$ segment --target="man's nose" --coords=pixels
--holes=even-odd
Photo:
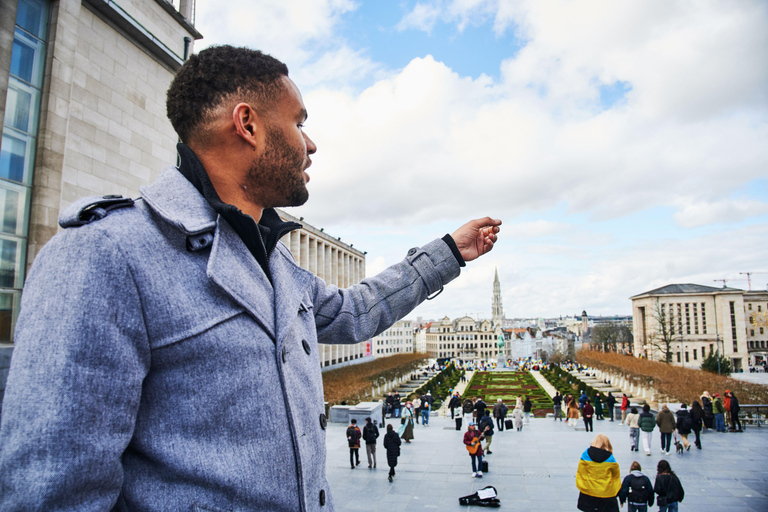
[[[316,145],[307,134],[303,134],[306,142],[307,154],[310,155],[314,154],[317,150],[317,146]]]

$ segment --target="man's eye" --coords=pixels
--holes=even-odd
[[[304,128],[304,124],[302,123],[298,123],[297,126],[301,129],[303,129]]]

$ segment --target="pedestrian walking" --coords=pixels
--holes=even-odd
[[[702,448],[700,435],[704,421],[705,413],[702,407],[699,402],[694,400],[689,413],[691,417],[692,423],[692,430],[695,435],[695,439],[694,443],[698,450]]]
[[[419,396],[417,396],[412,400],[413,411],[415,419],[415,423],[419,425],[419,419],[421,415],[421,400]]]
[[[678,477],[672,470],[668,461],[663,459],[658,462],[657,469],[657,473],[654,485],[654,491],[658,497],[657,504],[659,507],[659,512],[678,512],[679,502],[684,500],[684,490]]]
[[[493,420],[490,416],[488,410],[486,410],[486,415],[483,417],[478,425],[478,430],[483,433],[487,444],[483,447],[484,453],[488,455],[492,454],[490,447],[493,440],[494,431],[493,426]]]
[[[512,417],[515,427],[518,432],[522,430],[523,426],[523,411],[521,406],[516,406],[512,413]]]
[[[570,395],[569,396],[570,399],[568,403],[567,413],[568,425],[574,427],[575,427],[579,418],[579,410],[577,400]]]
[[[388,424],[386,428],[387,430],[383,440],[383,446],[386,451],[389,469],[388,479],[391,483],[395,475],[395,471],[400,453],[401,440],[397,433],[394,430],[392,424]]]
[[[656,417],[656,424],[659,428],[661,440],[661,455],[670,455],[671,441],[672,434],[676,428],[676,416],[671,412],[666,404],[662,404],[661,410]]]
[[[451,413],[451,419],[455,419],[455,409],[462,407],[461,406],[461,400],[457,391],[451,398],[448,405],[450,409]]]
[[[609,416],[609,421],[613,422],[614,420],[615,409],[616,399],[609,390],[606,400],[606,405],[608,410]]]
[[[656,422],[654,416],[650,411],[650,407],[648,404],[644,404],[643,408],[643,412],[639,414],[638,422],[641,432],[641,436],[643,440],[643,446],[647,456],[651,456],[651,448],[652,432],[656,426]]]
[[[677,430],[682,440],[683,446],[685,450],[690,450],[691,443],[688,440],[688,436],[692,429],[692,421],[686,404],[682,403],[680,408],[676,413],[676,424]]]
[[[585,425],[585,429],[588,433],[593,431],[593,423],[594,409],[590,402],[588,398],[587,398],[582,409],[582,413],[583,419]]]
[[[530,400],[529,396],[525,396],[525,400],[523,403],[523,409],[525,421],[525,425],[529,424],[531,413],[532,415],[532,403]]]
[[[376,448],[377,440],[380,436],[378,428],[375,423],[373,423],[371,417],[365,418],[366,424],[363,429],[362,436],[366,444],[366,452],[368,463],[368,469],[376,468]]]
[[[352,418],[346,432],[350,453],[350,459],[351,469],[355,469],[360,463],[359,453],[361,434],[360,428],[356,425],[357,421],[355,418]]]
[[[627,415],[626,422],[629,427],[629,432],[631,451],[639,451],[639,435],[640,431],[639,424],[639,415],[636,407],[631,407],[630,411]]]
[[[393,417],[395,418],[399,418],[401,413],[401,396],[398,391],[396,391],[393,397],[393,406],[394,410]]]
[[[649,507],[653,507],[655,494],[650,479],[642,473],[640,462],[633,461],[630,467],[630,474],[625,477],[618,495],[621,506],[626,502],[628,503],[628,512],[647,512]]]
[[[412,439],[414,439],[414,408],[412,402],[407,402],[401,417],[401,424],[398,430],[398,434],[406,443],[410,444]]]
[[[423,395],[421,399],[421,408],[422,426],[427,427],[429,422],[429,418],[431,411],[431,395]]]
[[[493,416],[496,421],[497,427],[499,432],[504,431],[504,423],[508,410],[507,406],[503,402],[501,398],[498,398],[496,403],[493,408]]]
[[[622,394],[622,400],[620,408],[621,412],[621,424],[625,425],[626,417],[628,412],[629,404],[629,400],[626,394]]]
[[[479,422],[481,418],[485,415],[485,410],[487,405],[479,395],[474,402],[475,412],[474,416],[475,418],[475,423]]]
[[[559,391],[556,391],[556,395],[553,397],[554,415],[554,421],[558,420],[562,421],[562,401],[563,397],[560,395]]]
[[[597,434],[588,449],[584,451],[579,461],[576,477],[576,486],[580,492],[577,504],[578,509],[585,512],[599,511],[604,512],[619,512],[617,497],[622,485],[619,466],[612,452],[612,446],[608,437],[603,434]]]
[[[603,420],[603,410],[602,399],[599,392],[595,394],[594,401],[594,412],[596,420]]]

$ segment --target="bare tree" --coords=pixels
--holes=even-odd
[[[614,352],[627,352],[628,347],[632,347],[633,336],[629,328],[625,326],[616,324],[602,324],[596,326],[591,330],[590,337],[590,343],[596,348],[605,352],[613,351]]]
[[[672,363],[672,344],[680,341],[680,336],[682,336],[682,315],[675,316],[671,305],[669,305],[669,310],[657,301],[654,309],[653,316],[655,323],[654,327],[650,335],[650,344],[655,350],[661,353],[662,361],[668,363]]]

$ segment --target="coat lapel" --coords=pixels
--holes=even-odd
[[[207,269],[208,276],[229,295],[246,309],[272,339],[276,341],[275,330],[275,313],[273,296],[275,291],[261,268],[237,234],[223,218],[219,217]]]
[[[274,297],[275,321],[278,346],[282,344],[286,335],[290,331],[290,327],[296,318],[302,306],[302,302],[314,279],[313,275],[308,271],[298,266],[289,251],[282,243],[278,243],[270,258],[270,269],[275,291]]]

